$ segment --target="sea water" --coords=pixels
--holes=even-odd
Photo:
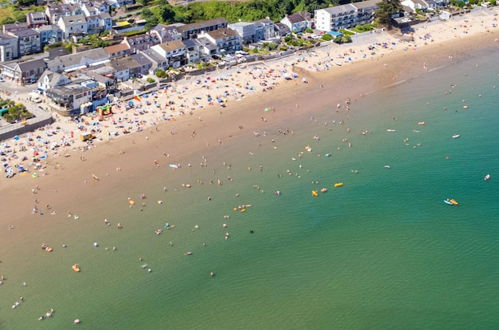
[[[283,125],[266,129],[260,136],[248,136],[206,153],[207,167],[200,167],[201,155],[192,155],[180,169],[167,168],[133,186],[122,186],[122,190],[80,207],[80,219],[46,231],[57,252],[41,256],[19,254],[8,280],[0,288],[0,329],[68,329],[74,319],[81,319],[80,329],[440,329],[499,328],[499,202],[499,106],[499,67],[491,59],[499,57],[499,50],[490,49],[469,56],[466,60],[381,91],[353,103],[350,111],[336,112],[336,103],[290,120]],[[54,307],[54,317],[41,321],[36,319]],[[76,274],[69,269],[74,262],[80,264],[83,272]],[[26,301],[14,310],[10,306],[22,295]],[[457,199],[459,207],[443,204],[445,198]],[[328,188],[328,192],[313,198],[310,191]],[[127,196],[133,196],[138,205],[127,207]],[[139,194],[146,193],[145,206],[141,211]],[[39,244],[28,239],[12,249],[22,249],[23,244]],[[249,203],[246,213],[232,210]],[[490,173],[493,179],[484,182],[483,175]],[[105,227],[103,219],[107,217],[113,226]],[[344,182],[343,188],[333,188],[336,182]],[[158,227],[164,229],[160,236],[153,233]],[[192,188],[182,188],[181,183],[192,183]],[[123,229],[115,228],[118,221],[124,225]],[[289,129],[285,135],[277,129]]]

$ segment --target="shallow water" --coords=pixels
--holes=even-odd
[[[191,156],[179,170],[168,168],[110,196],[97,196],[94,204],[75,207],[81,220],[68,220],[63,227],[50,228],[4,251],[19,255],[15,262],[0,266],[10,277],[0,288],[0,329],[66,329],[76,317],[82,319],[82,329],[235,329],[426,328],[498,328],[499,254],[498,196],[499,192],[498,104],[499,94],[493,85],[499,85],[496,49],[478,53],[461,62],[355,101],[350,112],[335,113],[336,104],[287,121],[281,128],[291,128],[295,134],[281,135],[275,126],[259,137],[249,135],[207,152],[208,168],[200,168],[201,155]],[[21,249],[27,244],[38,246],[42,236],[57,248],[53,253],[33,256]],[[127,208],[127,196],[138,197],[144,191],[147,207]],[[56,311],[53,318],[41,322],[36,319],[53,307]],[[157,236],[152,232],[166,223],[177,225]],[[444,198],[454,198],[461,203],[457,208],[444,205]],[[314,199],[310,190],[326,187],[330,190]],[[244,214],[231,210],[240,204],[252,204]],[[72,264],[79,263],[83,271],[77,275],[69,269]],[[10,307],[22,295],[26,301],[13,311]],[[224,186],[207,183],[220,177]],[[102,219],[109,218],[113,225],[106,228]],[[344,188],[333,188],[335,182],[345,182]],[[193,189],[182,188],[181,183],[192,183]],[[122,231],[114,227],[118,221],[125,225]],[[489,182],[482,179],[489,172],[493,176]],[[141,267],[144,263],[153,270],[149,273]],[[223,160],[232,165],[231,170],[222,165]],[[224,232],[230,232],[231,239],[224,240]],[[70,246],[66,249],[59,248],[63,241]],[[158,199],[166,200],[164,205],[155,204]],[[91,247],[94,240],[101,245],[97,248]],[[196,185],[197,177],[205,182]]]

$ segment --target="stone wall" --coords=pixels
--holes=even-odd
[[[48,115],[43,118],[33,118],[28,120],[28,124],[24,125],[20,123],[10,124],[0,127],[0,141],[8,139],[13,137],[19,135],[29,132],[41,127],[52,123],[53,119],[51,115]]]

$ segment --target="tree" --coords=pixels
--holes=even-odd
[[[399,0],[383,0],[377,4],[379,8],[376,12],[376,14],[379,23],[385,25],[389,29],[393,28],[394,22],[392,16],[402,10],[402,7]]]
[[[162,22],[165,23],[169,24],[174,23],[176,14],[174,10],[171,5],[167,4],[163,4],[159,9],[159,15]]]

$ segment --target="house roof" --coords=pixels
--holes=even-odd
[[[140,66],[143,66],[152,65],[152,63],[147,57],[142,54],[135,54],[131,56]]]
[[[51,60],[57,57],[62,56],[69,54],[68,50],[62,47],[56,47],[58,48],[49,49],[48,52],[48,59]]]
[[[46,64],[44,60],[42,59],[38,59],[36,60],[32,60],[18,63],[19,68],[21,71],[22,72],[28,72],[33,70],[37,70],[41,68],[45,68],[46,66]]]
[[[114,69],[117,71],[121,71],[133,69],[141,66],[136,60],[131,57],[125,57],[123,58],[115,59],[110,61],[109,65]]]
[[[9,33],[18,37],[27,37],[34,36],[39,34],[36,30],[27,28],[28,29],[18,29],[20,30],[9,31]]]
[[[152,49],[148,49],[140,53],[144,54],[150,60],[151,60],[156,63],[161,63],[166,61],[167,60],[163,57],[162,57],[156,52]]]
[[[82,24],[86,23],[86,19],[84,15],[82,14],[77,14],[79,15],[64,16],[59,19],[62,19],[64,23],[64,25]]]
[[[200,29],[215,25],[222,24],[224,23],[227,24],[227,22],[225,18],[216,18],[210,20],[193,23],[184,25],[179,27],[178,30],[182,33],[187,31],[192,30]]]
[[[195,47],[199,45],[199,41],[196,39],[186,39],[188,40],[184,40],[183,42],[186,48],[191,48]]]
[[[62,96],[69,95],[73,95],[82,93],[90,91],[91,89],[87,87],[77,84],[70,84],[72,85],[68,85],[56,87],[49,89],[52,93],[62,95]]]
[[[28,28],[28,24],[27,23],[23,23],[15,22],[17,23],[5,24],[3,26],[3,31],[6,32],[11,32],[13,31],[26,29]]]
[[[373,8],[378,7],[377,4],[380,1],[378,0],[367,0],[369,1],[365,1],[352,3],[352,5],[358,9]]]
[[[109,13],[103,12],[105,13],[101,13],[97,16],[100,17],[102,19],[110,19],[111,17]]]
[[[200,37],[196,39],[201,45],[205,47],[209,50],[216,50],[217,46],[214,44],[208,39],[204,37]]]
[[[153,45],[158,44],[159,42],[159,38],[158,40],[157,36],[146,33],[146,34],[137,35],[125,38],[131,47],[132,46],[133,46],[146,43]]]
[[[69,4],[59,4],[49,3],[48,6],[49,13],[65,13],[70,12],[74,10],[74,6],[73,6]]]
[[[356,9],[356,7],[352,4],[344,4],[346,5],[342,5],[328,8],[322,9],[333,15],[343,14],[350,11],[355,11]]]
[[[287,16],[288,19],[292,24],[310,20],[310,14],[306,12],[298,12]]]
[[[207,32],[207,34],[211,37],[216,40],[218,40],[229,37],[238,36],[239,36],[237,32],[229,28],[223,28],[225,29],[220,29],[212,31]]]
[[[58,57],[59,58],[55,59],[60,61],[62,65],[66,67],[81,63],[82,59],[86,58],[96,60],[104,60],[109,58],[109,55],[101,48],[93,49],[77,53]]]
[[[11,35],[0,32],[0,40],[9,40],[16,39],[16,37]]]
[[[168,52],[171,51],[185,48],[185,46],[183,42],[179,40],[172,40],[174,41],[170,41],[157,45],[160,47],[164,50]]]
[[[282,23],[278,22],[276,23],[275,24],[275,28],[280,32],[284,33],[288,33],[290,32],[290,28],[286,25]]]
[[[121,44],[118,44],[106,47],[103,49],[109,54],[113,54],[121,51],[125,51],[130,49],[130,47],[128,44],[124,43],[119,43]]]
[[[38,12],[32,12],[28,13],[28,16],[32,19],[47,19],[46,14],[42,11]]]
[[[47,31],[58,30],[62,31],[59,26],[55,25],[51,24],[53,25],[43,25],[39,27],[36,28],[36,30],[40,32],[41,31]]]

